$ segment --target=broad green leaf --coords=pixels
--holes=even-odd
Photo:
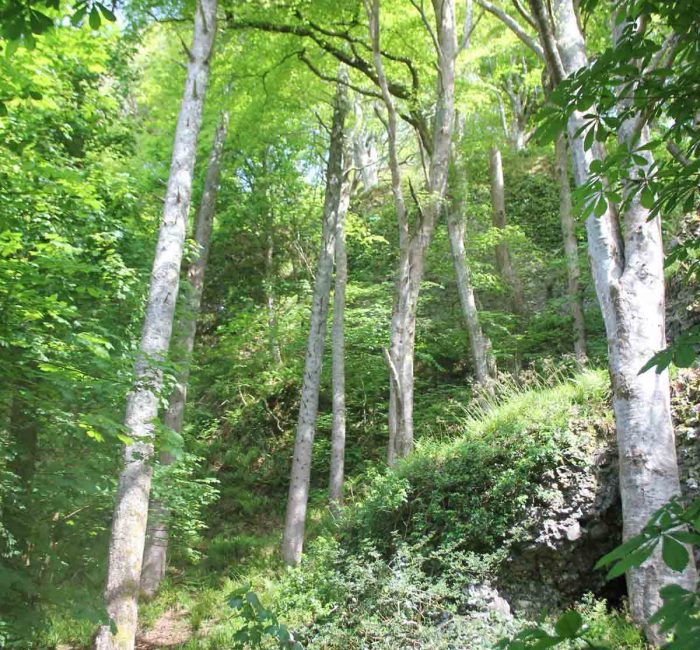
[[[606,576],[608,580],[618,577],[622,575],[631,568],[640,566],[650,557],[659,541],[653,540],[619,561],[610,569]]]
[[[100,14],[96,6],[93,6],[89,14],[89,24],[92,29],[96,30],[100,27],[101,23]]]
[[[689,555],[687,550],[684,545],[679,542],[669,535],[664,535],[662,546],[662,556],[665,563],[672,569],[676,571],[683,571],[689,562]]]
[[[649,185],[645,185],[642,189],[640,197],[640,202],[643,207],[647,209],[653,209],[655,202],[655,197],[653,192]]]
[[[572,610],[564,613],[557,621],[554,629],[558,635],[565,638],[572,639],[576,637],[583,623],[582,616],[576,611]]]

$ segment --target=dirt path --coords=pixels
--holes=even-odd
[[[136,650],[154,650],[160,648],[169,648],[174,647],[186,642],[192,635],[192,631],[186,616],[186,612],[179,610],[167,610],[156,622],[152,628],[144,632],[139,632],[136,641]]]

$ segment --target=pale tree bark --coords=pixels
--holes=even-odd
[[[526,311],[526,306],[523,288],[520,278],[514,267],[508,242],[503,238],[495,247],[496,264],[500,274],[510,287],[514,314],[524,315]],[[494,147],[490,151],[489,162],[491,199],[492,203],[492,218],[494,227],[500,230],[505,230],[506,226],[504,183],[501,154],[498,148]]]
[[[315,431],[322,365],[333,264],[336,219],[339,208],[343,181],[343,154],[345,147],[345,122],[349,107],[346,82],[347,71],[341,66],[337,82],[326,175],[326,185],[324,202],[321,247],[317,265],[301,395],[282,546],[283,559],[289,566],[300,563],[303,548],[305,523],[309,489],[313,442]]]
[[[419,219],[412,233],[409,227],[406,208],[401,186],[401,176],[396,148],[397,113],[384,70],[380,50],[379,23],[379,0],[365,0],[375,67],[387,113],[386,125],[389,148],[389,162],[392,178],[392,190],[396,204],[400,247],[396,294],[392,316],[390,348],[384,353],[390,374],[389,429],[389,444],[387,456],[389,464],[409,454],[413,447],[414,354],[417,306],[426,255],[445,196],[455,112],[454,95],[457,48],[455,10],[454,0],[432,0],[436,22],[435,37],[438,72],[436,110],[428,174],[428,197],[423,205],[418,205]],[[420,8],[422,17],[427,26],[428,20]]]
[[[135,644],[139,587],[145,539],[152,471],[150,460],[152,456],[159,397],[162,386],[162,371],[160,367],[167,356],[171,337],[190,199],[197,140],[201,124],[201,116],[216,28],[216,0],[199,0],[195,12],[193,38],[187,75],[174,141],[172,160],[159,236],[155,254],[138,361],[136,362],[132,389],[127,398],[125,422],[126,433],[132,441],[125,446],[123,468],[120,475],[111,532],[108,573],[105,596],[108,614],[117,628],[114,635],[108,625],[101,626],[95,638],[95,649],[133,650]]]
[[[580,281],[580,269],[576,225],[573,214],[567,150],[566,136],[561,134],[556,141],[556,173],[559,186],[560,202],[560,218],[564,248],[567,266],[568,288],[568,300],[573,323],[574,350],[576,358],[579,364],[584,365],[587,361],[586,336],[583,304]]]
[[[505,126],[504,130],[509,141],[515,151],[523,151],[532,133],[528,130],[528,122],[536,106],[536,90],[528,87],[527,83],[528,67],[526,60],[522,56],[519,72],[517,62],[513,57],[510,64],[514,69],[500,85],[508,98],[512,114],[511,118],[510,127]]]
[[[476,381],[483,386],[489,386],[496,375],[496,367],[495,360],[491,351],[491,342],[485,335],[481,327],[464,246],[465,230],[464,209],[464,202],[453,196],[448,208],[447,217],[448,232],[459,297],[463,315],[469,336],[470,346]]]
[[[623,509],[623,533],[625,539],[638,534],[655,510],[681,493],[670,410],[670,393],[668,371],[637,373],[652,355],[665,347],[665,289],[663,269],[663,249],[659,217],[649,220],[649,214],[636,197],[620,217],[611,205],[599,219],[592,212],[585,220],[594,281],[606,328],[620,466],[620,487]],[[553,50],[546,58],[555,62],[549,71],[556,83],[587,64],[584,41],[572,0],[553,0],[551,13],[553,24],[544,19],[549,15],[540,0],[529,0],[535,16],[545,16],[537,22],[544,49],[554,42]],[[635,621],[644,626],[650,639],[657,644],[664,642],[658,631],[648,620],[662,603],[658,589],[675,582],[693,590],[697,577],[693,562],[684,573],[674,572],[662,561],[660,547],[642,567],[628,571],[627,581],[631,613]],[[585,151],[582,135],[576,135],[584,119],[576,112],[568,123],[576,185],[587,181],[591,163],[602,156],[600,149]],[[625,123],[619,131],[619,142],[628,146],[644,145],[648,137],[646,129],[634,126],[639,116]],[[651,153],[644,152],[647,163],[630,170],[632,177],[641,173],[652,163]],[[557,70],[557,58],[562,68]]]
[[[376,140],[373,134],[369,133],[365,127],[365,122],[362,107],[361,100],[357,97],[354,102],[355,124],[352,135],[353,145],[353,153],[356,169],[358,170],[364,192],[369,191],[378,185],[378,173],[379,161]]]
[[[345,384],[345,340],[344,327],[347,277],[348,273],[345,240],[345,220],[349,204],[352,185],[351,175],[352,171],[351,164],[352,159],[350,148],[346,146],[344,162],[344,175],[336,218],[335,237],[335,277],[332,334],[332,422],[329,493],[330,510],[336,512],[342,507],[343,493],[346,425]]]
[[[176,383],[170,396],[164,419],[164,425],[178,433],[182,431],[192,355],[196,333],[196,327],[204,286],[204,278],[208,257],[220,177],[221,161],[228,128],[229,114],[225,110],[221,116],[215,134],[209,159],[203,192],[195,223],[194,241],[196,245],[196,252],[187,273],[188,285],[185,290],[183,311],[178,319],[173,346],[173,357],[178,365]],[[169,510],[162,500],[153,498],[150,504],[141,578],[141,593],[149,599],[155,595],[165,574],[167,559]],[[160,465],[169,465],[175,460],[171,453],[163,451],[160,457]]]

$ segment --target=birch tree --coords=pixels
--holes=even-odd
[[[345,219],[349,205],[352,182],[351,178],[352,170],[351,165],[352,157],[349,145],[347,145],[344,157],[344,173],[336,219],[335,234],[335,276],[332,333],[332,422],[329,488],[329,503],[332,511],[337,511],[342,504],[343,494],[346,422],[345,389],[345,339],[344,328],[347,276],[348,275],[345,239]]]
[[[560,135],[556,142],[556,173],[559,186],[560,204],[560,218],[567,269],[568,287],[568,300],[573,323],[574,351],[578,364],[585,364],[587,360],[586,335],[583,304],[580,282],[580,271],[576,225],[573,214],[566,139],[565,135]]]
[[[337,81],[326,175],[326,185],[324,201],[321,244],[316,273],[300,403],[282,545],[283,560],[290,566],[300,563],[303,547],[306,513],[308,499],[313,442],[315,431],[325,337],[331,285],[337,216],[340,208],[343,182],[343,155],[345,148],[345,121],[350,107],[347,95],[346,70],[341,66]]]
[[[593,278],[606,329],[620,468],[620,487],[623,509],[623,534],[626,539],[638,534],[655,510],[681,492],[671,416],[668,372],[639,374],[646,361],[665,346],[665,291],[663,269],[663,249],[659,217],[650,218],[650,211],[641,204],[640,197],[631,195],[631,183],[625,191],[629,199],[621,215],[611,203],[600,204],[604,209],[588,206],[586,229]],[[532,24],[536,26],[543,55],[551,78],[556,85],[588,64],[585,43],[573,0],[556,0],[548,7],[540,0],[529,0]],[[662,559],[658,548],[643,565],[628,572],[627,581],[631,613],[635,621],[644,626],[650,639],[657,643],[663,642],[658,632],[650,623],[650,619],[662,602],[658,591],[665,585],[675,583],[694,589],[697,574],[693,563],[681,574],[673,572]],[[586,149],[581,126],[585,126],[582,113],[576,110],[569,119],[567,128],[570,141],[575,184],[579,187],[587,182],[593,164],[602,161],[602,150],[598,144]],[[648,126],[644,115],[638,113],[623,123],[617,141],[629,148],[644,145],[648,140]],[[628,178],[634,179],[647,170],[653,161],[650,152],[643,151],[644,162],[632,162]],[[516,33],[526,42],[530,37],[520,28]],[[623,93],[620,102],[629,100]]]
[[[526,311],[525,297],[521,280],[513,264],[510,248],[505,236],[506,222],[504,181],[501,154],[498,148],[494,147],[490,150],[489,159],[490,188],[492,207],[492,216],[493,226],[501,232],[500,239],[495,248],[496,263],[499,273],[510,287],[513,310],[517,315],[524,315]]]
[[[374,134],[368,131],[366,127],[361,100],[357,97],[354,102],[355,124],[352,135],[353,145],[353,152],[354,162],[362,182],[362,187],[365,192],[369,191],[378,185],[379,181],[378,174],[379,159],[376,140]]]
[[[170,396],[164,419],[165,426],[178,433],[182,431],[192,356],[196,332],[197,319],[200,309],[220,177],[221,163],[228,127],[229,115],[225,110],[221,116],[214,136],[205,179],[204,190],[196,217],[194,237],[196,252],[187,273],[187,284],[181,316],[178,320],[173,348],[179,367],[175,386]],[[165,574],[167,559],[168,533],[168,509],[160,499],[151,499],[141,578],[141,593],[149,598],[155,595]],[[161,465],[169,465],[175,460],[171,453],[164,451],[160,457]]]
[[[385,355],[390,374],[389,443],[387,457],[389,464],[409,454],[413,446],[414,359],[417,305],[427,252],[445,196],[455,112],[455,62],[458,51],[456,32],[455,9],[453,0],[433,0],[436,29],[429,28],[435,39],[438,73],[436,107],[427,182],[428,196],[424,204],[417,205],[419,216],[414,228],[410,227],[403,191],[396,144],[397,124],[397,112],[384,69],[380,44],[380,0],[365,0],[376,75],[387,111],[386,127],[388,140],[392,188],[397,214],[400,247],[396,289],[391,325],[390,346]],[[420,6],[425,23],[430,25]]]
[[[175,134],[171,165],[152,273],[140,346],[140,356],[135,365],[133,386],[127,398],[125,428],[131,441],[125,447],[112,524],[107,581],[105,596],[108,615],[116,627],[114,635],[109,625],[101,626],[95,638],[95,649],[133,650],[137,625],[138,597],[146,530],[152,470],[150,462],[152,456],[159,397],[163,382],[161,365],[167,356],[171,337],[191,192],[193,170],[216,27],[216,0],[199,0],[195,9],[193,37],[184,91]]]
[[[458,292],[462,312],[469,336],[469,340],[476,381],[483,386],[488,386],[496,374],[496,365],[491,350],[491,342],[484,333],[479,320],[479,316],[465,250],[464,241],[466,233],[465,220],[465,202],[461,194],[456,191],[452,191],[447,208],[447,223],[450,246]],[[455,177],[459,168],[455,165]]]

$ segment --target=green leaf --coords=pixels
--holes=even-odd
[[[626,556],[641,546],[645,541],[645,537],[641,535],[634,536],[621,545],[617,547],[607,554],[598,560],[594,567],[597,570],[602,568]]]
[[[697,354],[695,346],[691,344],[685,345],[681,343],[674,349],[674,362],[677,367],[682,368],[688,368],[692,366],[695,361]]]
[[[261,607],[261,605],[258,597],[255,593],[251,591],[246,594],[246,598],[249,604],[256,609]]]
[[[654,367],[658,368],[655,373],[659,374],[665,370],[671,363],[673,356],[673,352],[671,348],[667,348],[659,352],[652,357],[640,370],[638,374],[642,374]]]
[[[689,555],[687,550],[684,545],[680,543],[672,537],[664,534],[662,548],[662,556],[665,563],[672,569],[679,572],[684,570],[689,561]]]
[[[621,560],[609,570],[606,576],[608,580],[621,576],[628,570],[633,567],[637,567],[644,563],[650,556],[658,543],[658,540],[653,540]]]
[[[103,4],[101,3],[96,3],[100,10],[103,16],[107,21],[114,22],[116,21],[116,17],[114,13]]]
[[[96,30],[100,27],[101,23],[100,15],[98,9],[94,5],[90,11],[89,18],[89,24],[92,29]]]
[[[7,43],[5,50],[5,54],[6,58],[10,58],[15,53],[19,46],[19,41],[15,39],[15,40],[10,39]]]
[[[87,6],[83,6],[75,11],[70,20],[72,25],[77,27],[81,22],[87,13]]]
[[[640,200],[642,206],[647,209],[653,209],[655,202],[655,197],[653,192],[649,185],[645,185],[642,190]]]
[[[576,637],[583,623],[581,615],[577,612],[572,610],[564,613],[558,620],[555,625],[555,631],[560,636],[568,639],[572,639]]]
[[[603,195],[596,203],[594,207],[594,212],[596,217],[600,218],[604,215],[608,207],[606,198]]]

